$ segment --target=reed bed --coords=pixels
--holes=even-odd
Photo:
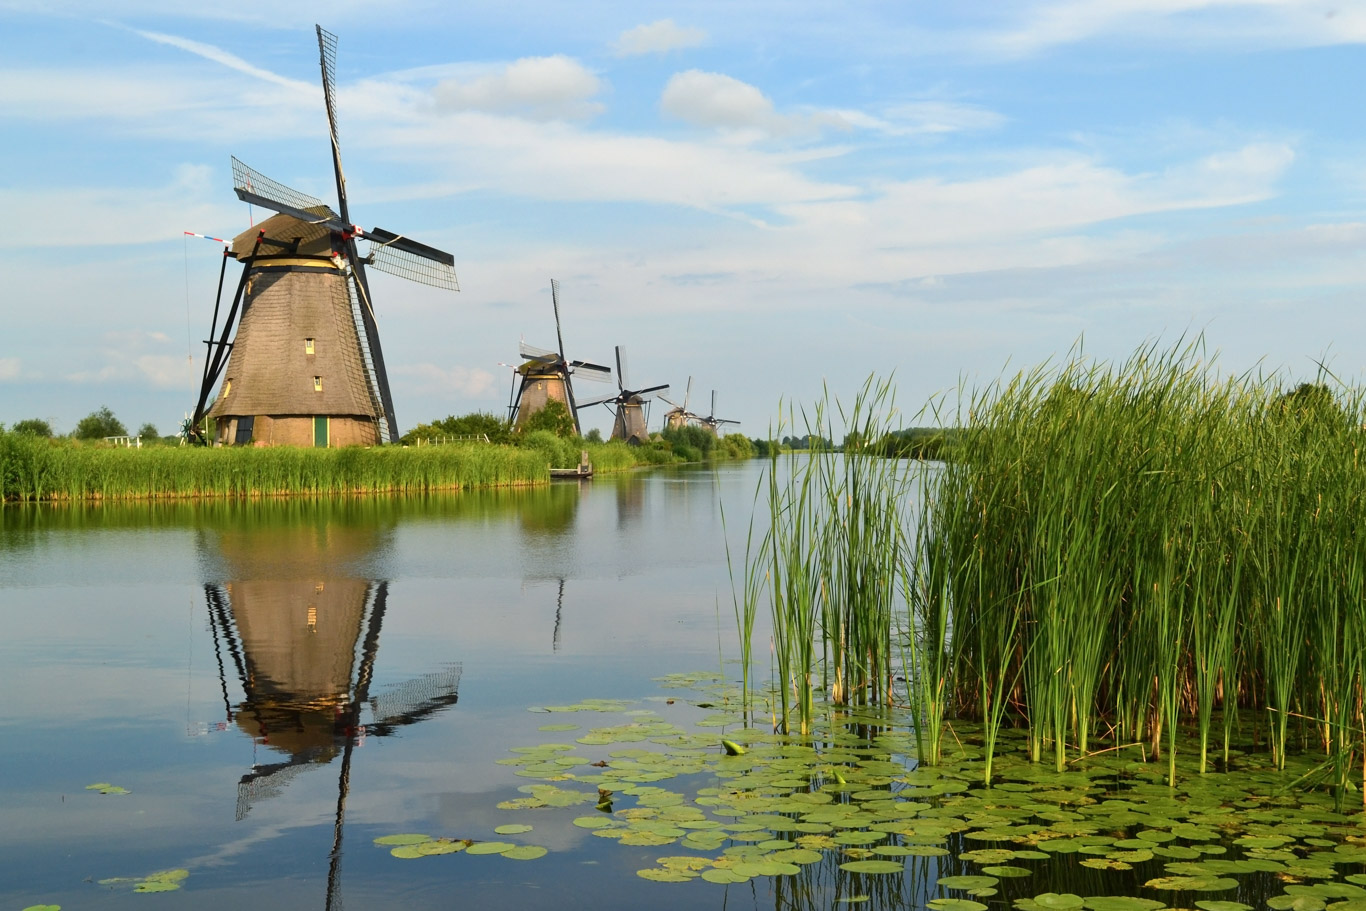
[[[110,499],[154,499],[192,497],[236,497],[383,492],[418,492],[546,483],[548,461],[537,450],[479,444],[402,448],[397,447],[316,449],[288,447],[209,449],[190,447],[164,447],[137,449],[80,446],[12,434],[0,434],[0,492],[7,501],[68,501]]]
[[[770,525],[756,545],[752,532],[735,609],[746,657],[757,611],[766,603],[772,615],[776,726],[806,729],[817,697],[839,704],[903,699],[915,710],[920,761],[936,763],[955,718],[982,722],[986,781],[1004,728],[1021,728],[1030,759],[1058,770],[1095,753],[1124,748],[1165,764],[1166,777],[1227,767],[1236,749],[1264,749],[1281,769],[1292,751],[1322,757],[1305,783],[1325,784],[1343,803],[1354,790],[1366,801],[1366,478],[1361,462],[1366,396],[1324,376],[1292,390],[1279,375],[1222,375],[1197,341],[1166,349],[1147,345],[1122,363],[1044,365],[963,396],[952,461],[927,466],[878,457],[858,441],[882,439],[892,412],[890,386],[870,382],[842,422],[852,443],[842,454],[812,455],[783,471],[775,458],[754,499]],[[831,440],[831,409],[821,403],[806,426]]]
[[[914,540],[909,595],[916,619],[921,693],[931,735],[949,718],[968,714],[986,723],[989,767],[995,735],[1003,724],[1024,725],[1032,758],[1060,769],[1095,750],[1137,744],[1150,759],[1164,758],[1175,781],[1177,726],[1194,725],[1200,752],[1190,760],[1200,772],[1228,759],[1235,738],[1263,742],[1281,768],[1290,749],[1322,751],[1320,774],[1342,799],[1366,767],[1363,660],[1366,650],[1366,478],[1361,466],[1363,399],[1361,391],[1306,384],[1289,394],[1276,376],[1221,377],[1196,343],[1164,351],[1149,345],[1118,366],[1074,363],[1025,372],[970,397],[953,461],[927,478],[919,493],[926,504]]]
[[[748,705],[751,640],[759,603],[770,606],[779,709],[777,727],[810,732],[818,696],[839,705],[879,704],[891,699],[894,669],[892,632],[899,593],[904,587],[902,555],[907,551],[905,511],[911,487],[904,463],[856,452],[803,455],[779,454],[775,448],[754,501],[767,501],[767,528],[756,545],[752,522],[745,552],[745,576],[736,598],[736,616],[742,639],[743,688]],[[831,440],[835,416],[861,440],[880,440],[887,417],[894,409],[892,386],[869,380],[848,411],[828,398],[800,417],[809,435]],[[798,416],[791,408],[783,420],[795,425]]]

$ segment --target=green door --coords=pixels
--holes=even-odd
[[[314,421],[314,443],[315,447],[327,448],[329,444],[329,418],[326,416],[315,416]]]

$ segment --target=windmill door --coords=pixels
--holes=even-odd
[[[326,448],[329,444],[329,420],[328,416],[314,416],[314,443],[315,447]]]

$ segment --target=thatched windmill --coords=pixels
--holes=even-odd
[[[664,416],[664,430],[677,430],[697,422],[699,417],[687,409],[690,399],[691,387],[693,378],[689,376],[685,392],[684,400],[681,405],[674,402],[661,394],[659,398],[673,407]]]
[[[571,415],[576,433],[582,434],[571,376],[577,376],[597,382],[607,382],[612,377],[610,368],[580,360],[569,361],[565,354],[558,302],[558,282],[552,278],[551,286],[558,345],[558,351],[537,348],[521,342],[518,350],[525,362],[516,369],[514,377],[515,388],[509,406],[509,421],[517,428],[521,428],[530,416],[545,408],[550,401],[558,401],[564,404]]]
[[[615,352],[619,392],[615,395],[605,397],[580,404],[580,408],[601,404],[606,404],[615,411],[615,419],[610,439],[624,441],[632,445],[638,445],[648,439],[647,422],[648,418],[647,409],[650,401],[669,388],[668,384],[659,385],[637,389],[628,388],[626,359],[621,346],[616,346]]]
[[[365,266],[442,289],[459,290],[451,255],[382,228],[364,230],[351,223],[337,135],[335,108],[335,37],[318,26],[317,33],[338,205],[335,212],[321,201],[272,180],[233,158],[234,188],[239,199],[278,213],[233,240],[224,257],[199,399],[186,434],[199,442],[330,446],[398,441],[398,429]],[[244,264],[237,290],[220,329],[218,321],[224,274],[229,256]],[[370,242],[365,258],[357,250],[358,238]],[[217,400],[208,408],[209,395],[221,377]],[[215,421],[207,434],[202,425],[205,416]],[[241,313],[235,339],[229,339]]]
[[[719,426],[723,424],[738,424],[741,422],[735,420],[718,418],[715,416],[716,408],[716,390],[712,390],[711,397],[711,408],[709,414],[704,417],[696,417],[698,425],[708,429],[714,435],[718,434]]]

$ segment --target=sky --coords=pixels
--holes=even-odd
[[[1322,363],[1349,386],[1366,381],[1366,126],[1358,93],[1366,75],[1366,1],[1352,0],[1010,0],[963,4],[888,2],[460,2],[233,4],[0,0],[0,423],[45,417],[62,433],[105,404],[132,429],[148,421],[170,434],[195,404],[222,249],[185,231],[230,238],[266,215],[235,199],[229,158],[336,205],[314,23],[337,34],[338,126],[352,220],[400,232],[454,254],[461,292],[448,293],[372,272],[371,285],[400,428],[470,411],[505,412],[519,342],[555,347],[549,280],[558,279],[567,356],[610,365],[622,345],[633,387],[667,383],[676,402],[693,377],[691,410],[742,422],[736,430],[758,438],[774,431],[782,402],[810,407],[825,391],[847,403],[869,376],[892,378],[905,424],[951,420],[956,391],[1072,355],[1120,362],[1141,346],[1198,338],[1222,372],[1274,371],[1288,383],[1315,379]],[[602,407],[584,411],[584,426],[610,430],[611,415]],[[608,388],[584,382],[579,397],[606,395]]]

